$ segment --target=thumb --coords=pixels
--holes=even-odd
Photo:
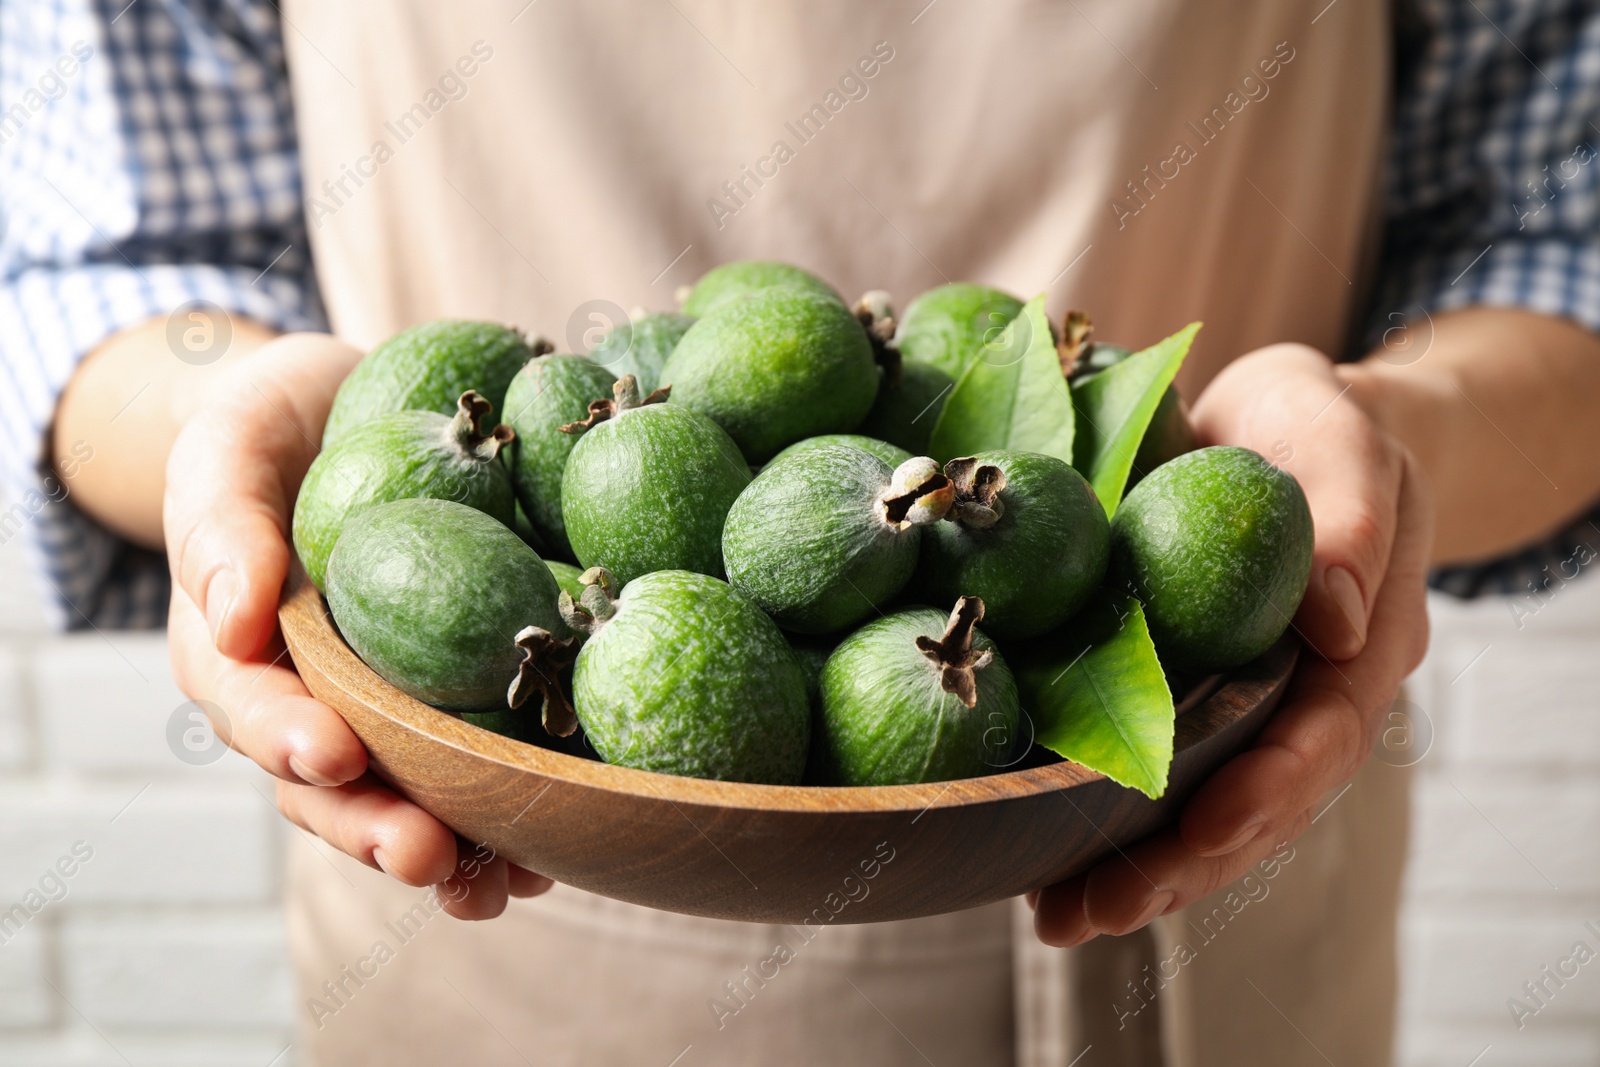
[[[1366,644],[1369,622],[1378,592],[1388,570],[1397,526],[1406,455],[1402,446],[1375,426],[1355,404],[1340,400],[1321,417],[1317,435],[1284,466],[1302,483],[1315,530],[1311,578],[1294,622],[1313,649],[1330,660],[1343,661],[1358,655]]]
[[[261,650],[275,631],[277,602],[289,564],[288,519],[299,484],[318,449],[321,431],[338,385],[360,353],[329,336],[308,334],[283,337],[255,352],[220,379],[202,409],[182,429],[169,456],[163,518],[172,577],[204,614],[217,650],[230,658],[247,659]]]
[[[1194,425],[1204,443],[1244,445],[1271,459],[1297,479],[1306,496],[1314,527],[1313,565],[1308,588],[1293,622],[1303,638],[1322,657],[1339,662],[1357,655],[1365,645],[1371,614],[1385,575],[1396,530],[1405,459],[1404,449],[1365,414],[1325,356],[1303,345],[1281,344],[1259,349],[1232,362],[1205,388],[1194,409]]]

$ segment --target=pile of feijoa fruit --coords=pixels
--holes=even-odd
[[[1311,518],[1296,480],[1247,449],[1198,447],[1171,383],[1196,328],[1139,352],[1095,342],[1085,315],[1049,323],[1042,305],[974,284],[947,284],[916,297],[897,321],[886,293],[869,293],[852,307],[825,281],[786,263],[736,262],[713,269],[682,296],[680,312],[638,313],[585,354],[561,353],[498,324],[445,319],[406,330],[373,349],[342,386],[293,511],[293,545],[347,642],[381,677],[416,698],[510,737],[647,771],[756,783],[855,786],[958,780],[1065,755],[1158,796],[1170,761],[1174,691],[1258,657],[1280,638],[1304,591],[1310,569]]]

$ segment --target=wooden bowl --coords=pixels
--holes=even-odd
[[[296,665],[312,694],[340,712],[368,749],[373,771],[469,841],[485,843],[508,860],[583,890],[657,909],[724,919],[774,923],[862,923],[933,915],[982,905],[1063,880],[1167,823],[1193,788],[1255,736],[1278,702],[1297,659],[1298,643],[1288,636],[1258,660],[1230,674],[1178,720],[1169,789],[1157,802],[1079,765],[1061,762],[961,781],[901,786],[849,788],[766,786],[676,777],[603,764],[516,741],[474,726],[405,695],[375,674],[343,641],[321,596],[297,565],[280,604],[281,627]]]

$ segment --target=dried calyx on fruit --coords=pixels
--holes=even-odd
[[[1005,472],[996,465],[981,462],[975,457],[959,457],[946,464],[944,470],[952,486],[953,501],[947,517],[971,529],[987,529],[995,525],[1004,515],[1005,506],[1000,494],[1008,487]]]
[[[669,398],[671,386],[658,387],[642,400],[637,380],[633,375],[626,375],[613,383],[613,397],[592,400],[587,407],[587,417],[561,426],[561,432],[569,434],[579,434],[601,422],[627,411],[651,404],[662,403]]]
[[[564,590],[559,598],[559,609],[564,621],[576,632],[587,636],[594,635],[615,613],[615,602],[618,592],[613,576],[604,567],[592,567],[583,572],[580,578],[583,588],[580,596],[576,598]]]
[[[1092,353],[1095,346],[1092,340],[1094,327],[1087,313],[1076,310],[1069,310],[1064,317],[1062,325],[1058,330],[1051,324],[1063,377],[1071,379],[1080,361]]]
[[[951,480],[931,457],[914,457],[903,462],[893,471],[889,486],[878,496],[879,504],[884,521],[901,530],[936,522],[945,517],[955,496]]]
[[[353,516],[371,506],[400,499],[421,498],[452,500],[480,510],[510,527],[515,507],[509,472],[498,459],[501,449],[516,438],[512,429],[504,424],[484,432],[479,423],[491,411],[491,403],[470,389],[459,396],[453,418],[423,410],[398,411],[378,416],[342,435],[316,457],[302,481],[293,514],[292,537],[298,555],[314,585],[324,590],[327,562],[344,527]]]
[[[917,456],[892,469],[881,459],[853,446],[834,444],[793,452],[768,465],[733,504],[723,532],[723,555],[730,582],[788,629],[802,633],[830,633],[861,621],[901,590],[915,569],[923,530],[943,517],[953,498],[949,480],[932,459]]]
[[[515,438],[515,433],[509,425],[497,424],[486,433],[480,428],[482,419],[486,418],[493,410],[493,405],[472,389],[462,394],[458,400],[458,409],[451,421],[451,435],[460,447],[485,461],[494,460],[499,455],[500,449],[511,443]]]
[[[918,634],[914,644],[925,657],[939,669],[940,684],[944,691],[956,695],[968,709],[975,707],[977,702],[976,672],[986,667],[995,659],[993,648],[976,649],[973,645],[973,635],[976,623],[982,620],[985,608],[981,598],[963,596],[958,600],[950,616],[944,633],[938,639]]]
[[[1047,631],[1065,621],[1101,582],[1107,565],[1110,535],[1105,512],[1088,483],[1062,460],[1034,453],[999,450],[951,460],[943,468],[953,495],[945,520],[925,530],[916,588],[927,601],[943,608],[965,595],[982,597],[987,607],[989,631],[1001,638],[1027,637]]]
[[[1015,679],[994,645],[975,625],[984,618],[984,603],[976,597],[961,597],[950,614],[924,607],[907,609],[870,622],[842,641],[827,659],[819,683],[819,710],[814,738],[813,773],[820,784],[860,786],[940,781],[984,775],[1009,765],[1015,755],[1021,712]]]
[[[578,652],[579,642],[577,638],[562,638],[541,627],[529,625],[517,633],[514,643],[524,656],[507,693],[507,704],[514,710],[520,708],[534,692],[540,693],[541,702],[541,723],[550,736],[568,737],[576,730],[577,722],[571,704],[559,683],[560,672],[574,661]],[[568,600],[568,594],[561,592],[562,601]]]
[[[883,290],[871,290],[862,295],[851,309],[865,330],[872,345],[874,357],[883,372],[879,390],[899,388],[902,374],[901,356],[893,342],[896,326],[890,294]]]

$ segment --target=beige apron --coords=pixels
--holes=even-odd
[[[1368,0],[1306,5],[1128,0],[937,0],[900,5],[712,0],[342,4],[284,4],[314,253],[334,329],[360,346],[432,316],[478,316],[513,322],[578,349],[628,307],[670,308],[672,292],[715,263],[745,257],[785,258],[820,272],[848,295],[885,287],[903,303],[943,280],[975,280],[1092,311],[1103,338],[1143,345],[1199,318],[1207,324],[1179,384],[1192,397],[1227,360],[1269,341],[1300,340],[1334,353],[1343,347],[1372,243],[1388,73],[1388,7]],[[321,849],[294,848],[288,889],[308,1059],[319,1064],[680,1063],[1071,1064],[1149,1063],[1214,1064],[1386,1063],[1392,1010],[1392,913],[1404,833],[1403,775],[1383,766],[1365,774],[1276,870],[1268,896],[1209,921],[1220,930],[1181,967],[1169,962],[1193,914],[1202,932],[1219,896],[1140,935],[1063,954],[1038,947],[1019,901],[916,922],[827,929],[808,942],[792,930],[655,913],[561,888],[472,926],[437,917],[424,896]],[[1157,990],[1144,965],[1178,969]]]

